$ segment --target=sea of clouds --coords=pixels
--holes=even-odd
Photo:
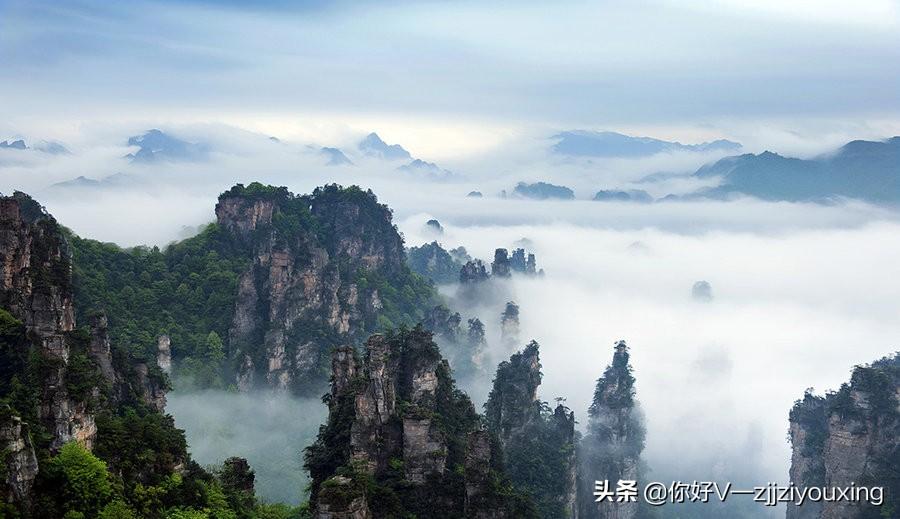
[[[591,202],[597,189],[634,188],[645,175],[666,172],[668,185],[651,184],[654,195],[695,190],[697,181],[685,175],[714,156],[662,156],[630,161],[572,162],[547,155],[535,142],[515,148],[518,152],[440,163],[456,175],[440,183],[395,170],[397,165],[351,154],[356,166],[328,167],[320,154],[305,143],[273,142],[263,135],[219,127],[180,128],[183,138],[212,142],[212,155],[206,161],[136,165],[125,160],[125,137],[73,145],[71,156],[3,153],[0,162],[8,192],[18,188],[35,196],[59,221],[80,235],[123,245],[163,245],[196,232],[196,227],[213,220],[216,195],[236,182],[258,181],[283,185],[300,194],[324,183],[358,184],[371,189],[391,207],[408,247],[437,239],[447,248],[463,245],[473,256],[490,261],[494,250],[526,238],[546,274],[541,278],[515,278],[493,298],[475,307],[457,308],[467,317],[478,316],[487,325],[493,363],[513,353],[499,347],[499,317],[506,299],[513,299],[521,306],[522,346],[532,338],[540,342],[544,377],[539,396],[548,402],[563,396],[583,427],[595,382],[611,359],[613,343],[623,338],[630,345],[638,396],[648,424],[646,459],[652,479],[731,481],[747,485],[786,482],[791,450],[786,439],[789,408],[808,386],[820,392],[837,389],[855,366],[895,352],[900,331],[900,279],[894,274],[900,261],[900,219],[896,211],[851,201],[829,205],[760,202],[752,199],[644,204]],[[302,501],[305,482],[299,455],[327,414],[321,403],[282,396],[179,392],[176,386],[167,407],[187,433],[193,455],[202,463],[216,463],[231,455],[247,456],[258,473],[262,495],[269,500]],[[520,180],[543,180],[572,187],[578,200],[541,202],[498,197]],[[92,188],[52,187],[80,175],[99,180],[121,172],[118,184]],[[700,279],[710,282],[714,299],[702,303],[691,298],[691,286]],[[490,379],[469,385],[475,403],[484,403]],[[437,237],[423,222],[436,217],[446,229]],[[482,191],[484,199],[465,198],[470,190]],[[452,299],[453,287],[442,288]]]

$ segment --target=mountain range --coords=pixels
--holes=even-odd
[[[879,203],[900,203],[900,137],[894,137],[883,141],[856,140],[848,143],[832,153],[809,159],[790,158],[768,151],[758,154],[749,154],[727,157],[699,169],[692,176],[703,179],[717,177],[721,180],[720,186],[696,192],[694,196],[710,198],[728,198],[735,195],[747,195],[765,200],[780,201],[823,201],[836,198],[850,198]]]
[[[636,137],[614,132],[605,131],[601,132],[578,130],[560,132],[552,137],[558,141],[551,147],[554,154],[576,157],[614,158],[634,158],[651,156],[660,153],[683,152],[736,152],[742,148],[740,143],[722,139],[698,144],[685,144],[646,137]]]

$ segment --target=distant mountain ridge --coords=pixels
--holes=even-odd
[[[209,147],[205,144],[185,141],[165,133],[158,129],[151,129],[143,134],[130,137],[127,142],[128,146],[137,146],[140,150],[125,156],[133,163],[154,163],[164,161],[193,161],[202,160],[208,157]]]
[[[720,186],[695,193],[701,197],[714,198],[726,198],[738,194],[753,196],[764,200],[783,201],[820,201],[838,197],[852,198],[879,203],[900,203],[900,137],[895,137],[882,141],[857,140],[847,143],[835,152],[810,159],[803,159],[787,157],[768,151],[758,154],[750,154],[728,157],[702,167],[693,176],[700,178],[720,177],[722,181]]]
[[[358,145],[358,149],[365,155],[372,156],[376,156],[388,160],[412,160],[411,154],[399,144],[387,145],[374,131],[365,137]]]
[[[58,142],[52,141],[40,141],[29,146],[24,139],[20,138],[12,139],[0,141],[0,149],[28,150],[31,149],[45,153],[55,155],[60,155],[69,154],[68,148]]]
[[[741,149],[742,145],[736,142],[722,139],[698,144],[685,144],[646,137],[636,137],[614,132],[605,131],[600,132],[581,130],[562,131],[552,137],[559,140],[551,147],[554,153],[562,155],[582,157],[613,158],[631,158],[644,157],[662,153],[683,151],[694,152],[708,152],[712,151],[735,152]]]

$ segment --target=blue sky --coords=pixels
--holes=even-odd
[[[894,128],[900,118],[900,7],[898,0],[819,1],[731,0],[657,0],[573,2],[440,2],[234,2],[55,2],[0,0],[0,116],[8,126],[59,120],[75,122],[130,119],[207,120],[278,127],[300,120],[394,127],[508,128],[512,127],[656,129],[665,136],[712,137],[749,124],[777,126],[785,131],[830,132],[845,128]]]

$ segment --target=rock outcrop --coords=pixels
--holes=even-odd
[[[362,361],[351,348],[340,348],[334,351],[332,366],[332,388],[326,399],[329,405],[329,417],[316,442],[306,450],[306,465],[312,476],[312,497],[318,518],[404,516],[412,514],[418,517],[516,517],[523,504],[511,499],[516,494],[507,488],[508,495],[500,495],[498,486],[503,478],[494,470],[499,461],[489,446],[489,435],[481,429],[480,420],[468,398],[455,388],[447,362],[442,357],[429,332],[419,328],[394,335],[374,335],[367,342]]]
[[[787,519],[853,519],[867,517],[890,516],[900,510],[900,478],[897,473],[900,462],[900,353],[868,365],[855,367],[850,382],[843,384],[839,390],[824,397],[815,396],[808,390],[802,399],[796,402],[790,414],[790,437],[792,448],[790,482],[798,487],[881,487],[882,502],[871,492],[857,500],[850,499],[816,502],[809,501],[800,506],[792,505],[787,506]]]
[[[602,376],[597,382],[592,403],[588,411],[589,418],[586,433],[578,449],[580,474],[579,503],[579,518],[630,519],[637,517],[643,505],[639,498],[635,502],[607,500],[595,502],[593,495],[595,481],[604,481],[614,489],[619,480],[637,481],[640,489],[642,476],[640,455],[644,448],[645,432],[642,414],[635,399],[635,381],[629,361],[629,352],[625,341],[620,341],[615,344],[612,364],[607,367]]]
[[[417,247],[411,247],[408,251],[408,265],[416,273],[430,280],[436,284],[446,284],[455,283],[460,280],[460,272],[464,263],[459,261],[459,254],[452,254],[444,249],[438,242],[434,241]]]
[[[167,335],[163,334],[158,337],[157,342],[157,365],[163,372],[168,374],[171,373],[172,365],[171,338]]]
[[[387,311],[384,292],[393,282],[402,287],[413,282],[406,263],[402,239],[391,221],[391,210],[378,202],[373,194],[354,187],[345,189],[333,185],[318,189],[310,196],[294,196],[284,188],[273,188],[255,184],[245,188],[239,185],[220,196],[216,209],[218,225],[232,232],[248,249],[252,259],[250,267],[240,276],[233,320],[228,338],[230,353],[236,362],[238,387],[245,390],[259,386],[302,393],[318,392],[326,380],[329,349],[336,344],[360,342],[374,329]]]
[[[693,283],[691,294],[693,300],[701,302],[709,302],[713,300],[713,295],[711,286],[709,282],[703,280]]]
[[[479,283],[485,281],[489,278],[486,268],[481,260],[472,260],[467,262],[466,262],[460,270],[459,279],[460,284],[465,285]]]
[[[550,518],[565,517],[578,518],[576,502],[577,465],[575,455],[575,415],[560,402],[554,410],[538,399],[537,393],[542,377],[538,343],[533,341],[521,351],[514,354],[498,366],[492,389],[485,407],[485,415],[489,430],[498,435],[504,457],[504,464],[513,484],[533,499],[541,517]],[[540,471],[533,470],[537,466],[541,467]]]
[[[501,343],[509,349],[515,348],[519,341],[520,322],[519,319],[519,307],[514,301],[508,301],[501,316]]]
[[[154,411],[161,411],[165,404],[166,379],[147,367],[113,351],[107,332],[107,317],[101,313],[92,316],[88,328],[76,328],[70,249],[62,228],[39,204],[25,194],[16,192],[12,197],[0,197],[0,369],[3,373],[0,397],[9,402],[0,409],[0,444],[4,444],[5,494],[14,507],[27,515],[32,501],[32,487],[40,471],[38,461],[56,452],[66,443],[75,442],[89,450],[94,448],[99,436],[98,414],[122,404],[134,407],[146,406]]]
[[[0,417],[0,452],[5,457],[1,461],[4,466],[6,494],[4,500],[21,505],[25,510],[30,506],[31,498],[31,491],[38,473],[38,462],[28,425],[18,417],[12,415],[10,408],[6,407],[0,410],[5,417]]]
[[[12,316],[24,323],[26,335],[31,338],[46,365],[38,414],[52,435],[52,448],[56,448],[69,441],[76,440],[90,448],[96,435],[96,427],[93,415],[88,410],[87,401],[72,396],[66,383],[71,343],[69,335],[75,328],[70,256],[67,245],[57,222],[45,212],[39,204],[25,194],[17,193],[0,199],[0,307],[7,309]]]

